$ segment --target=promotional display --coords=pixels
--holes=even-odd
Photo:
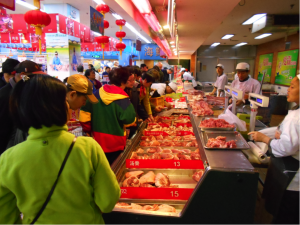
[[[292,50],[281,52],[279,52],[277,58],[276,71],[275,84],[284,85],[290,85],[292,79],[295,77],[297,69],[297,63],[299,51],[299,49],[294,49],[296,50]]]
[[[102,14],[92,7],[90,7],[90,29],[95,32],[100,33],[102,35],[104,35],[104,19]]]
[[[261,81],[264,74],[264,81],[262,82],[270,82],[272,66],[273,57],[273,53],[271,54],[260,55],[259,60],[258,81]]]
[[[70,75],[76,74],[78,73],[77,70],[78,65],[81,65],[82,63],[80,58],[81,54],[81,48],[80,44],[71,42],[69,44],[69,51],[70,69]]]
[[[48,54],[47,55],[47,63],[48,73],[56,77],[61,80],[70,75],[69,70],[69,51],[68,36],[64,34],[59,34],[55,33],[57,34],[46,34],[46,50]]]

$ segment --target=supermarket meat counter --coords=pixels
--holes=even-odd
[[[112,166],[121,188],[121,196],[113,211],[108,214],[103,214],[106,223],[207,223],[253,223],[258,181],[258,173],[239,149],[206,149],[204,133],[199,126],[202,117],[193,116],[189,107],[189,115],[172,116],[167,118],[161,117],[154,123],[143,124],[116,164]]]

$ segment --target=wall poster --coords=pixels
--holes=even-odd
[[[273,53],[269,54],[260,55],[259,60],[258,80],[259,81],[261,81],[264,73],[264,81],[262,82],[269,83],[270,83],[271,74],[272,66],[273,57]]]

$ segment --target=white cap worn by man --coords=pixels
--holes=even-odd
[[[238,64],[237,63],[236,71],[237,69],[237,74],[239,79],[232,82],[231,87],[241,90],[245,93],[253,93],[260,94],[261,90],[261,86],[259,82],[256,80],[250,77],[249,78],[250,67],[248,63],[243,62]],[[242,100],[238,100],[236,104],[238,106],[243,105],[243,101]]]
[[[240,70],[247,69],[247,67],[250,72],[250,67],[248,63],[243,62],[238,64],[237,65],[236,70]],[[235,80],[238,80],[239,78],[236,72],[235,76]],[[248,75],[251,79],[251,75],[249,74]]]
[[[228,79],[226,74],[224,72],[224,66],[222,64],[218,64],[216,67],[217,77],[217,79],[214,85],[214,89],[213,90],[210,94],[210,95],[214,95],[216,91],[217,93],[217,97],[224,97],[225,95],[224,89],[226,84],[228,83]]]

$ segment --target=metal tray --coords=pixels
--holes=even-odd
[[[216,150],[240,150],[249,149],[250,147],[246,141],[240,133],[235,131],[206,131],[201,133],[204,141],[204,147],[205,149]],[[235,140],[237,145],[237,148],[210,148],[206,146],[207,143],[209,138],[215,138],[219,136],[224,136],[227,138],[226,141]]]
[[[215,119],[219,119],[217,118],[208,117],[205,117],[201,118],[201,119],[198,127],[201,128],[202,131],[234,131],[236,127],[236,126],[234,123],[235,127],[233,128],[214,128],[200,127],[201,122],[207,119],[212,119],[210,118]]]

